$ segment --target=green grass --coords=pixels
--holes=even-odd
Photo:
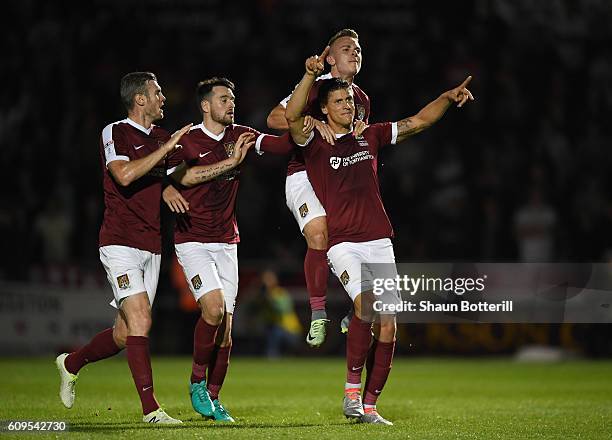
[[[612,362],[572,362],[549,364],[517,364],[510,360],[411,359],[398,357],[378,406],[381,414],[396,424],[392,427],[351,424],[341,415],[341,401],[344,378],[344,365],[342,359],[291,359],[274,362],[264,360],[237,358],[233,360],[222,394],[222,401],[239,423],[232,425],[218,425],[201,419],[191,408],[186,389],[191,362],[189,358],[155,358],[153,362],[156,395],[170,415],[180,418],[186,423],[178,427],[156,427],[141,423],[140,406],[125,359],[117,358],[88,366],[81,374],[77,389],[77,399],[73,410],[64,410],[57,395],[58,379],[53,359],[0,359],[0,419],[63,420],[70,424],[70,433],[32,435],[0,433],[0,438],[67,438],[188,439],[243,438],[256,439],[299,438],[440,439],[609,439],[612,435]]]

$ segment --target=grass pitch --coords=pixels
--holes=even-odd
[[[28,359],[0,359],[0,420],[63,420],[70,424],[70,432],[49,434],[0,433],[0,438],[76,438],[178,439],[248,438],[253,439],[301,438],[376,439],[561,439],[608,439],[612,437],[612,361],[591,362],[581,361],[550,364],[518,364],[510,360],[396,359],[390,378],[378,405],[381,414],[395,423],[393,427],[363,425],[348,422],[341,414],[342,389],[344,381],[344,364],[342,359],[289,359],[277,361],[234,358],[220,399],[239,423],[223,426],[204,420],[191,409],[187,389],[191,358],[153,358],[156,395],[169,414],[183,420],[186,424],[176,427],[160,427],[141,423],[140,406],[125,359],[120,357],[88,366],[80,373],[75,406],[67,411],[57,397],[59,379],[52,358]]]

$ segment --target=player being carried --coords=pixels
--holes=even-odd
[[[329,45],[320,56],[309,57],[306,61],[306,72],[287,103],[286,115],[292,138],[302,149],[309,178],[316,194],[326,211],[329,234],[329,249],[327,254],[333,270],[354,303],[354,313],[349,325],[347,340],[347,373],[343,406],[344,415],[366,423],[393,424],[378,414],[376,404],[390,372],[395,345],[396,319],[394,313],[374,311],[373,303],[376,299],[384,304],[396,304],[402,299],[395,289],[375,298],[372,291],[374,278],[394,278],[397,274],[392,243],[393,230],[381,200],[377,172],[378,151],[386,145],[395,144],[429,127],[441,118],[451,104],[456,103],[461,107],[474,97],[466,87],[470,81],[470,76],[459,86],[444,93],[428,104],[415,115],[396,122],[374,124],[365,129],[362,136],[355,135],[353,129],[355,106],[354,92],[350,84],[339,78],[322,80],[318,93],[318,104],[336,138],[335,145],[329,145],[315,130],[308,135],[303,132],[303,111],[308,102],[309,93],[317,77],[324,70],[324,62],[330,50]],[[365,383],[363,405],[361,398],[362,387],[361,378],[368,351],[372,352],[372,366]]]
[[[236,201],[240,180],[240,169],[220,169],[223,174],[213,181],[206,183],[199,176],[199,168],[237,156],[241,163],[250,147],[287,150],[286,145],[290,143],[288,134],[281,137],[263,134],[249,127],[234,124],[235,95],[233,82],[225,78],[214,77],[201,82],[197,86],[196,98],[203,118],[201,123],[193,127],[181,140],[183,148],[172,159],[182,163],[172,174],[173,179],[180,184],[180,191],[188,204],[177,203],[172,187],[164,190],[164,199],[172,211],[183,215],[178,216],[175,231],[175,250],[191,290],[201,310],[201,315],[195,327],[192,371],[190,389],[191,402],[195,411],[217,421],[233,422],[234,420],[219,401],[219,394],[228,369],[232,340],[231,336],[232,320],[238,288],[238,270],[237,245],[240,240],[236,218]]]
[[[190,129],[191,124],[171,135],[152,123],[163,118],[164,97],[155,75],[149,72],[132,72],[121,79],[121,98],[127,110],[127,118],[107,125],[102,132],[100,149],[102,162],[105,211],[99,238],[100,259],[105,269],[114,294],[113,307],[118,309],[114,326],[99,333],[86,345],[73,353],[63,353],[56,358],[56,365],[60,374],[60,399],[66,408],[72,408],[75,398],[75,387],[79,371],[87,364],[111,357],[126,347],[128,364],[142,404],[143,421],[151,423],[177,424],[182,422],[169,416],[159,405],[154,394],[148,335],[151,325],[151,307],[154,301],[158,281],[161,257],[160,202],[163,179],[166,173],[166,157],[175,150],[178,140]],[[202,171],[210,178],[216,177],[216,170],[220,165],[216,164]],[[232,159],[230,166],[237,166],[237,159]],[[178,202],[186,203],[178,194]]]
[[[304,271],[312,311],[310,328],[305,341],[312,347],[318,347],[325,341],[327,320],[326,307],[326,294],[329,271],[326,254],[328,247],[328,230],[325,210],[314,191],[308,177],[302,151],[295,149],[288,165],[286,183],[286,199],[287,205],[294,216],[306,240],[308,247],[304,262]],[[309,92],[308,99],[303,111],[305,115],[310,115],[316,119],[317,129],[322,132],[330,143],[334,142],[333,134],[324,122],[326,119],[317,103],[318,90],[324,79],[339,78],[349,83],[353,93],[355,108],[355,119],[367,123],[370,115],[370,100],[366,93],[354,83],[354,79],[361,69],[362,55],[358,35],[353,29],[343,29],[332,36],[328,43],[330,49],[325,58],[332,70],[327,74],[319,77]],[[268,127],[280,130],[287,130],[288,126],[285,117],[285,109],[290,95],[272,110],[267,120]]]

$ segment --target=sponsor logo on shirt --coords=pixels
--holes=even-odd
[[[350,280],[350,277],[346,270],[340,275],[340,280],[342,284],[346,286]]]
[[[199,157],[202,158],[211,153],[211,151],[209,151],[205,153],[201,153],[200,152]]]
[[[134,149],[137,150],[138,150],[146,145],[142,144],[138,146],[134,145]]]
[[[125,290],[130,288],[130,284],[128,274],[124,274],[119,276],[118,275],[117,280],[118,286],[121,290]]]
[[[301,217],[304,218],[308,215],[309,211],[306,203],[305,203],[299,207],[299,212]]]
[[[195,290],[197,290],[201,288],[202,286],[202,282],[200,277],[199,274],[196,274],[191,280],[191,282]]]
[[[334,156],[330,157],[330,166],[336,171],[340,166],[344,167],[351,166],[362,161],[367,160],[374,160],[374,156],[367,150],[363,150],[348,157],[342,157],[342,158]],[[367,142],[365,141],[367,147]]]

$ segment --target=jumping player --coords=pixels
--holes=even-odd
[[[391,366],[395,344],[396,322],[394,313],[374,312],[372,285],[374,278],[394,278],[397,274],[392,243],[393,231],[381,199],[377,173],[377,159],[379,150],[386,145],[395,144],[429,127],[441,118],[451,104],[457,103],[459,108],[474,97],[465,86],[471,81],[470,76],[459,86],[442,94],[415,115],[396,122],[370,125],[360,137],[353,133],[355,106],[353,89],[349,83],[339,78],[324,80],[318,90],[318,103],[337,139],[332,147],[314,131],[307,135],[302,131],[304,109],[316,78],[323,70],[325,60],[331,48],[327,47],[321,55],[308,58],[306,62],[306,72],[287,103],[286,115],[292,138],[302,149],[308,174],[316,194],[326,211],[330,246],[327,255],[334,271],[354,303],[354,313],[349,326],[347,341],[347,375],[343,405],[344,416],[368,423],[391,425],[392,423],[379,415],[376,408],[377,400],[385,385]],[[361,374],[370,349],[374,351],[372,371],[366,383],[363,405],[361,399]],[[385,292],[382,302],[397,304],[401,299],[396,290]],[[375,341],[371,343],[373,332]]]
[[[295,149],[288,165],[286,183],[286,197],[287,205],[294,216],[306,240],[308,247],[304,262],[304,270],[312,313],[310,329],[305,341],[312,347],[318,347],[325,341],[327,320],[326,307],[326,294],[329,271],[326,254],[328,247],[328,230],[325,210],[314,192],[307,174],[302,151]],[[327,120],[317,104],[318,89],[322,80],[332,78],[341,78],[349,83],[353,93],[355,108],[355,119],[367,123],[370,115],[370,100],[366,93],[354,83],[354,79],[361,69],[362,55],[358,35],[353,29],[343,29],[332,36],[328,43],[330,49],[326,59],[331,67],[330,73],[319,77],[310,91],[304,110],[304,115],[311,115],[319,121]],[[289,96],[272,110],[267,120],[268,127],[280,130],[289,129],[285,116],[285,109],[291,96]],[[326,138],[333,144],[333,133],[330,132]],[[326,128],[324,124],[317,127],[320,131]]]

